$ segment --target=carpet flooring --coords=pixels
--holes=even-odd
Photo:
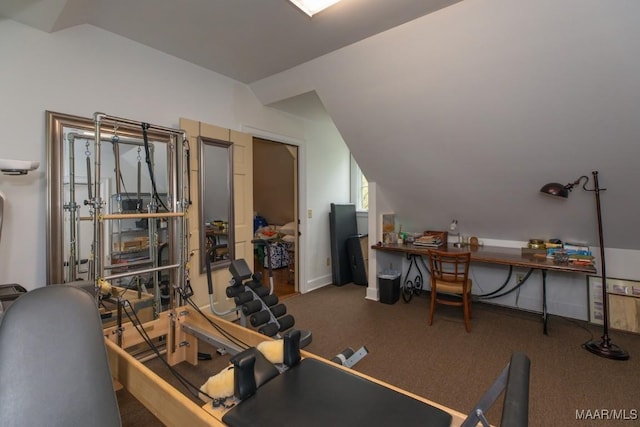
[[[624,426],[637,425],[640,408],[640,335],[611,331],[612,341],[629,352],[632,357],[627,361],[615,361],[595,356],[582,348],[580,344],[601,335],[602,327],[555,316],[549,317],[549,335],[543,335],[541,315],[482,303],[473,303],[471,333],[465,331],[460,307],[437,306],[433,326],[427,324],[429,298],[424,293],[407,304],[401,300],[390,305],[364,299],[366,287],[349,284],[341,287],[328,286],[303,295],[293,295],[284,301],[290,313],[296,318],[296,328],[313,331],[313,341],[305,350],[330,359],[348,347],[356,350],[365,345],[369,354],[352,368],[467,414],[508,362],[513,351],[525,352],[531,360],[530,403],[530,426]],[[140,427],[162,425],[124,390],[118,393],[124,425]],[[202,362],[196,367],[178,365],[176,369],[183,373],[198,386],[226,365],[227,356],[219,356],[211,348],[212,360]],[[180,390],[184,390],[157,359],[146,363]],[[501,405],[499,400],[488,413],[489,422],[499,426]]]

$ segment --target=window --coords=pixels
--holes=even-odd
[[[357,211],[368,211],[368,182],[352,155],[351,157],[351,178],[350,176],[351,184],[351,202],[355,204]]]

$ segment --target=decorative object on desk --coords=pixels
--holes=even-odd
[[[598,175],[598,171],[592,171],[594,189],[587,188],[587,184],[590,179],[586,176],[581,176],[572,183],[564,185],[557,183],[550,183],[543,186],[540,191],[545,194],[558,197],[567,198],[572,189],[584,180],[583,188],[585,191],[594,192],[596,205],[598,232],[600,251],[602,282],[602,303],[603,325],[603,334],[600,341],[594,340],[588,341],[583,345],[585,349],[599,356],[615,360],[628,360],[629,356],[628,352],[611,342],[609,335],[608,297],[607,293],[606,276],[605,249],[603,240],[602,219],[600,197],[600,191],[607,190],[599,188]]]
[[[546,249],[546,245],[543,239],[529,239],[527,247],[530,249]]]
[[[522,255],[539,255],[544,258],[548,257],[547,256],[547,249],[535,249],[527,247],[522,247],[521,250]]]
[[[563,244],[562,240],[553,238],[555,239],[549,239],[546,243],[545,241],[545,246],[546,248],[557,247],[562,247],[563,245]]]
[[[527,247],[523,247],[521,251],[523,255],[542,255],[546,257],[547,255],[546,243],[540,239],[529,239],[528,244],[527,242]]]
[[[472,236],[469,240],[469,245],[472,247],[476,247],[480,245],[478,238],[474,236]]]
[[[456,233],[455,231],[457,230],[458,220],[454,218],[451,223],[449,228],[450,230],[452,235],[457,236],[457,242],[454,242],[453,246],[458,248],[462,247],[462,239],[459,229]]]
[[[384,244],[390,243],[394,243],[391,240],[391,233],[395,233],[395,215],[391,213],[381,214],[382,236],[382,240]]]

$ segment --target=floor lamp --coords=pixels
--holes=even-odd
[[[543,186],[540,191],[545,194],[563,198],[567,198],[572,189],[584,180],[583,189],[586,191],[594,192],[596,204],[601,265],[602,285],[603,323],[603,334],[600,341],[594,340],[589,341],[583,344],[583,347],[589,351],[599,356],[616,360],[625,360],[629,359],[629,354],[623,349],[612,343],[609,334],[608,299],[606,277],[605,251],[603,241],[602,221],[601,214],[600,191],[607,190],[599,187],[597,170],[592,172],[594,185],[594,189],[588,189],[586,186],[589,180],[587,176],[582,176],[572,183],[565,185],[557,183],[550,183]]]

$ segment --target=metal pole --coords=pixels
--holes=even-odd
[[[173,264],[169,265],[143,269],[121,273],[103,277],[104,280],[110,280],[122,278],[137,275],[165,270],[179,267],[181,264]]]
[[[70,213],[69,242],[69,252],[67,281],[72,282],[76,280],[76,264],[77,260],[76,251],[76,225],[77,206],[75,202],[75,147],[73,139],[69,139],[69,174],[70,178],[69,191],[70,197],[68,207]]]
[[[594,188],[596,205],[600,255],[601,263],[602,285],[602,296],[604,323],[604,330],[602,338],[602,344],[605,348],[610,346],[608,312],[608,299],[606,278],[607,278],[606,272],[605,251],[603,240],[603,234],[601,210],[600,195],[600,189],[598,179],[598,172],[593,170]]]
[[[102,248],[101,223],[99,219],[102,206],[100,187],[101,153],[101,136],[100,138],[101,117],[101,113],[95,113],[94,118],[95,128],[94,132],[95,136],[94,171],[94,184],[93,200],[90,201],[93,211],[93,220],[94,224],[93,231],[94,236],[93,243],[93,276],[89,278],[95,281],[96,285],[96,295],[99,295],[98,280],[102,275]]]
[[[623,349],[616,345],[611,343],[609,335],[608,300],[605,254],[605,249],[603,239],[603,233],[600,198],[600,191],[606,189],[600,189],[598,179],[598,171],[592,171],[594,182],[594,189],[596,205],[598,228],[600,251],[602,283],[603,324],[603,334],[600,341],[592,340],[584,344],[584,348],[597,355],[611,359],[618,360],[625,360],[629,359],[629,354]]]
[[[150,213],[126,214],[105,214],[100,216],[99,220],[118,219],[141,219],[145,218],[149,219],[154,218],[182,217],[186,216],[184,212],[152,212]]]
[[[129,119],[112,116],[102,113],[96,113],[96,115],[100,115],[103,120],[127,124],[138,127],[141,123],[140,121],[136,121]],[[166,127],[157,125],[149,124],[149,128],[173,134],[186,134],[184,130]]]

